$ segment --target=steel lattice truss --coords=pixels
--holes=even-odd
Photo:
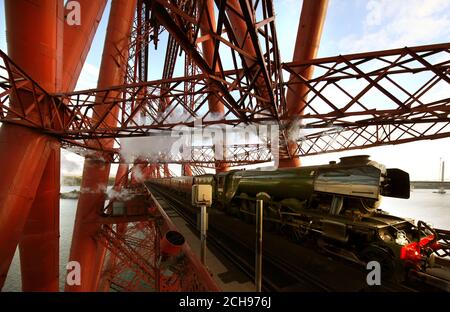
[[[208,291],[208,287],[197,272],[198,268],[192,263],[188,255],[180,255],[174,260],[161,255],[159,243],[161,238],[160,225],[153,221],[127,223],[125,229],[122,233],[114,225],[103,224],[96,239],[107,248],[108,252],[102,273],[102,281],[108,281],[110,289],[117,291],[133,291],[148,292],[159,291],[163,292],[184,291]]]
[[[126,229],[123,233],[119,233],[112,225],[103,224],[98,236],[98,241],[104,244],[110,253],[108,258],[110,262],[104,268],[103,277],[109,280],[113,289],[120,291],[152,291],[159,290],[159,285],[157,285],[159,270],[156,266],[158,255],[158,249],[154,244],[158,238],[158,234],[156,228],[152,222],[140,222],[126,225]]]
[[[99,150],[110,154],[113,161],[120,162],[120,138],[170,135],[171,130],[180,126],[191,127],[201,120],[203,128],[213,125],[239,126],[271,122],[279,126],[284,138],[296,141],[298,148],[294,157],[420,140],[450,137],[450,43],[323,58],[301,63],[280,63],[279,58],[273,10],[271,1],[216,1],[217,26],[205,31],[201,24],[208,12],[199,2],[154,0],[139,1],[138,12],[131,39],[126,84],[105,89],[86,90],[63,94],[49,94],[12,62],[5,53],[0,52],[0,121],[32,127],[61,139],[66,145]],[[226,160],[216,160],[214,146],[206,145],[193,146],[189,161],[176,154],[166,155],[151,162],[191,163],[209,167],[222,161],[235,165],[270,161],[277,157],[272,155],[270,144],[251,144],[244,142],[231,142],[225,147]],[[158,38],[164,31],[169,34],[163,78],[147,82],[148,51],[151,44],[157,46]],[[304,84],[309,90],[302,105],[302,115],[295,118],[287,115],[285,98],[286,90],[296,84]],[[175,65],[181,50],[184,54],[185,76],[172,78]],[[209,40],[215,44],[211,63],[202,52],[201,44]],[[224,106],[224,114],[212,112],[209,105],[212,98],[218,98]],[[311,66],[315,75],[309,80],[298,74]],[[116,142],[114,149],[106,149],[103,143],[105,138],[114,138]],[[238,34],[232,26],[241,23],[247,25],[245,34]],[[242,12],[237,12],[233,3],[239,3]],[[112,115],[114,108],[118,108],[119,116]],[[112,126],[105,121],[116,120],[116,125]],[[23,106],[32,97],[32,105]],[[287,143],[280,141],[280,149]]]
[[[311,130],[299,142],[298,155],[308,155],[388,144],[403,143],[423,139],[435,139],[449,136],[450,128],[450,71],[450,53],[448,44],[425,48],[406,48],[395,50],[352,55],[321,59],[302,64],[283,64],[284,68],[293,74],[300,69],[313,66],[316,74],[313,79],[306,81],[297,75],[297,82],[307,84],[309,91],[308,100],[304,102],[304,111],[303,122],[310,128],[326,128],[325,132]]]
[[[217,157],[214,146],[193,146],[190,151],[188,159],[181,154],[179,154],[163,155],[158,159],[152,157],[148,159],[144,158],[137,158],[132,162],[135,164],[160,163],[160,164],[167,163],[186,164],[197,165],[201,167],[208,167],[214,169],[218,163],[227,163],[233,166],[245,165],[251,163],[255,164],[267,162],[272,160],[272,150],[265,145],[259,144],[235,144],[224,147],[224,154],[229,156],[225,159],[221,159]],[[120,155],[118,154],[114,156],[113,162],[121,162]]]

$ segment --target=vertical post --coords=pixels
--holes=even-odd
[[[263,200],[259,199],[256,202],[256,235],[255,258],[255,284],[256,292],[261,292],[262,286],[262,240],[263,218]]]
[[[201,208],[201,222],[200,220],[201,226],[201,261],[203,265],[206,265],[206,254],[207,248],[206,244],[207,234],[207,209],[206,205],[202,205]]]
[[[441,185],[438,193],[443,194],[445,194],[446,193],[444,185],[445,168],[445,162],[443,159],[441,162]]]
[[[155,254],[154,258],[155,264],[155,289],[156,293],[161,291],[160,280],[161,276],[160,275],[160,260],[161,254],[160,239],[161,239],[158,225],[156,221],[154,221],[153,224],[154,229],[155,233]]]
[[[208,222],[207,207],[210,207],[212,203],[212,189],[211,185],[207,184],[197,184],[194,182],[192,189],[192,205],[200,208],[200,229],[201,251],[201,262],[204,266],[206,263],[206,253],[207,249],[206,245],[207,233]]]

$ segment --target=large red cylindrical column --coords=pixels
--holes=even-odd
[[[216,26],[214,8],[214,4],[213,0],[204,0],[205,10],[200,20],[200,27],[202,35],[206,35],[210,32],[216,32]],[[224,113],[224,105],[220,100],[215,94],[211,93],[208,98],[208,105],[210,113],[213,115],[209,118],[215,118],[219,119],[223,117]],[[215,49],[214,44],[212,38],[211,38],[202,42],[202,49],[204,58],[207,63],[211,68],[213,65],[214,49]],[[228,164],[218,162],[216,166],[216,172],[221,172],[228,171]],[[218,73],[220,69],[217,63],[214,69]],[[202,7],[203,5],[202,1],[199,1],[199,6]],[[223,158],[227,157],[224,153]]]
[[[147,171],[146,175],[147,179],[156,178],[158,178],[159,166],[159,165],[152,164],[147,167]]]
[[[59,173],[59,142],[52,138],[23,127],[5,124],[0,128],[0,170],[2,177],[0,185],[0,288],[2,287],[11,261],[20,238],[24,235],[23,242],[28,245],[29,239],[36,234],[34,247],[28,251],[37,253],[33,257],[38,257],[42,254],[47,254],[46,258],[34,262],[35,268],[31,268],[29,263],[22,262],[23,278],[25,282],[24,289],[53,291],[58,289],[58,264],[59,208],[57,196],[59,192],[59,181],[47,176],[54,176],[55,172],[49,173],[44,179],[46,183],[41,183],[41,178],[47,165]],[[55,92],[60,86],[61,61],[58,40],[62,32],[62,9],[63,1],[47,0],[36,2],[21,0],[9,0],[5,2],[8,49],[9,56],[48,92]],[[45,208],[32,206],[38,189],[46,189],[45,196],[50,205]],[[28,273],[34,270],[38,272],[40,283],[36,281],[32,286],[29,282]],[[21,92],[21,99],[25,107],[33,103],[32,98]],[[44,224],[37,226],[35,220],[50,220]],[[11,98],[11,106],[17,105],[14,93]],[[43,241],[45,235],[46,242]]]
[[[38,188],[41,177],[50,154],[54,149],[54,145],[59,143],[29,129],[18,126],[4,124],[0,129],[0,171],[2,175],[0,183],[0,288],[2,288],[13,256],[20,239]]]
[[[256,56],[256,52],[250,37],[248,35],[247,30],[247,26],[246,22],[242,18],[242,10],[240,5],[239,0],[229,0],[227,3],[228,6],[226,11],[230,20],[232,28],[238,42],[238,45],[251,56],[254,57]],[[252,58],[244,57],[244,62],[246,63],[247,67],[251,67],[255,61]]]
[[[20,251],[22,286],[23,291],[59,291],[59,203],[60,181],[60,146],[55,142],[55,147],[48,160],[42,177],[19,245]],[[107,0],[102,0],[93,2],[88,0],[80,0],[81,16],[81,25],[70,25],[63,21],[64,17],[60,10],[57,22],[59,23],[58,30],[63,23],[63,38],[58,31],[57,44],[57,58],[63,61],[61,83],[58,91],[70,91],[74,89],[90,47]],[[63,43],[63,51],[60,50]],[[58,70],[57,76],[61,74]]]
[[[192,170],[189,164],[182,164],[182,169],[181,171],[182,175],[187,176],[192,176],[193,174],[192,175]]]
[[[165,164],[164,163],[163,168],[164,177],[169,177],[171,176],[170,171],[168,165],[169,164]]]
[[[64,26],[63,43],[63,61],[62,84],[61,91],[68,92],[74,90],[86,58],[89,51],[99,23],[105,8],[107,0],[98,0],[94,1],[90,0],[78,0],[81,11],[81,18],[80,25],[70,25],[66,22]]]
[[[205,10],[200,20],[200,27],[202,35],[206,35],[210,32],[216,32],[216,26],[214,8],[214,4],[213,0],[204,0]],[[214,52],[214,44],[212,38],[202,42],[202,49],[204,58],[210,67],[212,67]],[[224,115],[224,105],[216,95],[212,94],[208,97],[208,101],[210,112],[219,115]],[[217,64],[214,69],[217,73],[219,71],[219,67]],[[203,1],[199,1],[199,6],[202,6]]]
[[[78,261],[81,266],[81,285],[66,285],[66,291],[96,291],[105,250],[102,244],[95,239],[101,224],[90,222],[88,220],[95,220],[99,211],[103,208],[105,197],[105,192],[109,176],[110,164],[100,158],[86,157],[84,167],[80,197],[78,203],[70,256],[69,261]],[[124,82],[125,70],[130,33],[136,6],[136,0],[112,0],[110,14],[100,70],[98,84],[98,88],[121,84]],[[116,121],[114,117],[118,113],[116,109],[104,122],[111,126],[116,126]],[[105,105],[97,108],[96,113],[100,116],[107,110],[109,105]],[[113,140],[104,140],[104,146],[113,147]]]
[[[126,163],[120,163],[117,169],[117,173],[116,174],[114,188],[118,191],[128,184],[128,177],[129,165]]]
[[[328,4],[328,0],[304,0],[300,17],[296,42],[294,50],[293,61],[298,62],[310,60],[316,57],[319,47],[320,41]],[[291,88],[287,90],[286,100],[287,112],[287,118],[294,120],[303,114],[305,105],[303,101],[307,95],[308,88],[303,84],[294,84]],[[299,157],[289,159],[280,159],[279,167],[298,167],[301,165]],[[312,78],[313,72],[311,66],[307,69],[298,73],[307,79]],[[288,148],[291,155],[294,154],[297,148],[297,143],[294,141],[288,141]],[[296,79],[292,77],[289,79]]]
[[[27,0],[5,0],[5,6],[6,26],[7,32],[8,54],[10,58],[30,75],[45,90],[49,92],[55,92],[58,88],[62,78],[56,74],[62,69],[62,59],[58,55],[61,51],[62,46],[58,46],[58,39],[62,36],[63,27],[62,20],[63,0],[57,0],[25,1]]]
[[[59,210],[60,174],[60,146],[59,142],[55,142],[48,159],[31,209],[25,226],[19,246],[21,267],[22,287],[22,291],[59,291]]]
[[[316,58],[319,48],[323,27],[325,21],[328,3],[328,0],[304,0],[300,17],[295,47],[292,62],[298,62],[307,61]],[[304,84],[295,84],[287,90],[287,108],[289,117],[296,117],[303,113],[304,103],[302,102],[308,89]],[[312,68],[308,67],[307,69],[298,73],[307,79],[312,77],[313,73]],[[290,79],[294,79],[291,75]]]
[[[100,211],[103,207],[105,198],[106,182],[109,176],[110,164],[102,160],[90,159],[86,158],[84,163],[83,174],[75,221],[70,254],[69,261],[79,261],[81,268],[81,285],[65,285],[65,291],[96,291],[96,277],[100,270],[100,259],[97,257],[102,255],[103,245],[95,239],[101,225],[97,223]]]

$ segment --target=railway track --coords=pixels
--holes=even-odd
[[[216,249],[239,269],[246,274],[249,278],[253,278],[254,276],[253,264],[251,264],[247,261],[245,255],[243,258],[241,251],[243,250],[242,247],[247,249],[247,246],[241,242],[236,242],[235,240],[231,240],[225,236],[219,238],[216,230],[210,227],[208,231],[208,248]],[[171,209],[175,211],[188,223],[190,227],[196,230],[196,233],[199,237],[199,232],[197,229],[196,215],[193,209],[185,210],[185,203],[178,198],[174,197],[173,194],[169,195],[161,189],[153,186],[151,191],[159,202],[162,199],[169,204]],[[263,278],[263,289],[266,291],[280,291],[280,287],[265,275]],[[228,248],[232,243],[236,248]],[[239,253],[234,251],[239,249]]]
[[[369,288],[365,279],[367,273],[362,270],[329,258],[314,252],[309,251],[276,235],[264,232],[265,240],[263,251],[263,266],[264,270],[263,291],[320,291],[324,292],[337,291],[394,291],[398,292],[415,291],[415,289],[401,284],[385,282],[382,286]],[[254,230],[249,232],[250,226],[237,219],[224,215],[213,208],[209,214],[208,244],[209,248],[218,250],[250,278],[254,278]],[[155,185],[145,185],[158,201],[162,199],[186,221],[192,228],[197,229],[197,217],[196,210],[188,205],[184,198]],[[230,228],[236,228],[240,231],[230,231]],[[305,257],[311,260],[301,262]],[[327,267],[335,267],[334,270]]]

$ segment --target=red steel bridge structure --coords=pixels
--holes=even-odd
[[[148,178],[171,175],[168,163],[182,164],[184,175],[200,174],[205,166],[223,172],[234,166],[268,162],[278,159],[280,167],[300,166],[301,156],[450,137],[450,43],[445,43],[320,58],[316,58],[327,8],[328,0],[304,0],[302,7],[291,8],[301,12],[294,54],[291,62],[281,62],[273,0],[112,0],[97,88],[88,90],[74,91],[106,4],[106,0],[78,0],[82,21],[78,26],[67,23],[68,11],[62,0],[5,0],[8,51],[0,51],[0,173],[0,289],[4,282],[17,245],[20,250],[22,285],[24,291],[59,291],[59,225],[60,149],[69,147],[86,157],[69,261],[79,261],[82,268],[80,285],[66,285],[66,291],[150,290],[156,291],[203,290],[215,291],[219,289],[186,245],[182,246],[184,257],[180,258],[166,240],[165,234],[174,228],[164,211],[142,188],[132,170],[138,168]],[[197,120],[203,127],[216,126],[236,127],[269,123],[278,127],[278,156],[272,153],[271,144],[236,142],[222,146],[224,157],[218,159],[214,145],[194,145],[187,160],[176,154],[155,158],[138,157],[131,162],[120,155],[122,139],[165,135],[181,126],[193,129]],[[112,163],[119,163],[114,189],[125,189],[139,197],[139,201],[121,200],[126,212],[118,216],[112,213],[113,202],[105,203],[105,192]],[[166,52],[163,71],[159,79],[149,80],[153,50]],[[177,64],[184,69],[183,75],[174,75]],[[302,137],[290,133],[304,129]]]

